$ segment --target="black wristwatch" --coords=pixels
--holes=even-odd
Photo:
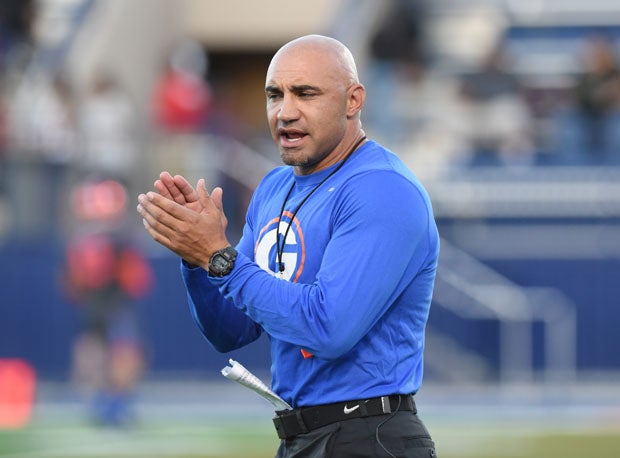
[[[231,246],[230,246],[223,249],[216,251],[211,257],[209,261],[209,267],[208,271],[211,276],[222,277],[230,273],[234,266],[237,255],[237,251]]]

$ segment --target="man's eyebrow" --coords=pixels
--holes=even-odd
[[[297,94],[310,91],[311,92],[322,92],[320,88],[316,86],[310,85],[294,85],[290,87],[291,92],[293,92]],[[280,88],[274,85],[268,85],[264,88],[266,93],[281,93],[282,91]]]
[[[318,87],[310,85],[295,85],[291,87],[291,91],[296,93],[309,92],[307,91],[314,92],[321,92],[321,89]]]

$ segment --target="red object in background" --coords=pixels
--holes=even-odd
[[[126,248],[119,256],[117,263],[117,280],[122,290],[130,297],[134,299],[139,299],[145,296],[151,289],[153,282],[153,274],[150,266],[142,255],[137,249],[131,248]]]
[[[131,299],[138,300],[145,296],[151,289],[153,282],[153,275],[151,267],[138,249],[128,246],[115,246],[114,241],[110,235],[103,233],[84,235],[70,242],[67,251],[67,285],[68,291],[74,300],[81,300],[90,294],[96,294],[101,291],[105,291],[112,287],[118,287],[122,293]]]
[[[67,263],[68,273],[68,280],[72,291],[79,293],[103,289],[107,287],[115,281],[116,267],[116,250],[110,237],[105,234],[90,234],[71,241],[68,247]]]
[[[101,180],[103,181],[86,182],[77,187],[73,193],[72,199],[73,209],[75,213],[81,220],[88,221],[111,221],[120,219],[126,214],[127,206],[127,191],[121,183],[113,180]]]
[[[35,372],[31,365],[25,361],[20,359],[0,359],[0,428],[19,428],[25,426],[29,421],[33,405],[35,392],[36,378]]]
[[[170,70],[159,82],[154,95],[154,103],[155,117],[160,126],[171,131],[182,132],[189,132],[196,131],[202,128],[209,111],[211,99],[211,95],[208,84],[196,76],[182,71]]]

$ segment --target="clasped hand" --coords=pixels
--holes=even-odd
[[[209,195],[204,179],[200,179],[194,189],[184,177],[177,175],[173,177],[167,172],[162,172],[154,184],[155,190],[138,196],[137,212],[142,216],[144,226],[154,240],[172,251],[189,263],[208,269],[209,259],[214,252],[230,245],[225,234],[227,219],[223,211],[222,198],[223,190],[217,186]]]

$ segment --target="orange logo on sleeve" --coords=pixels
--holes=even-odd
[[[307,359],[312,357],[315,356],[311,353],[302,348],[301,351],[302,354],[304,359]]]

